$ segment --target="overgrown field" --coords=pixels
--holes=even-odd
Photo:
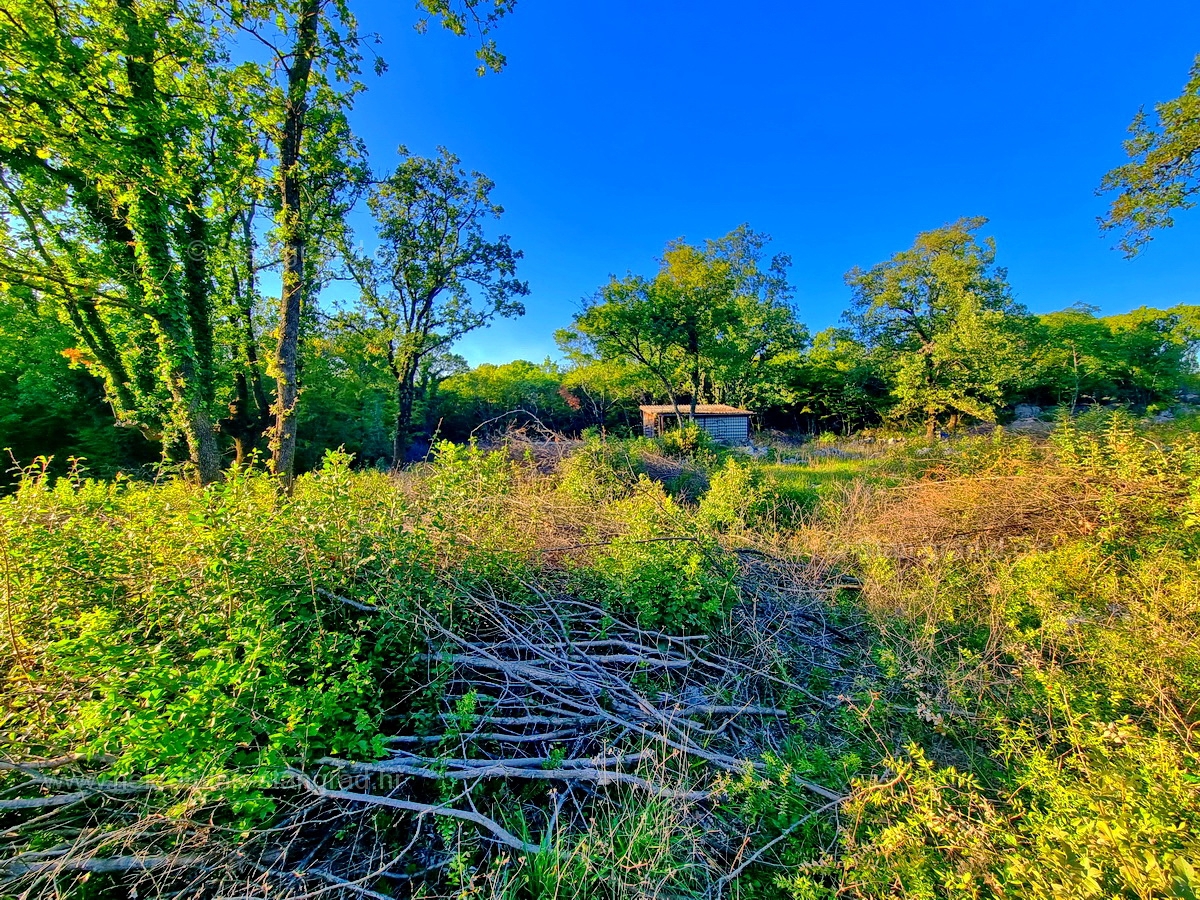
[[[1200,891],[1200,646],[1200,440],[1185,422],[1153,432],[1120,415],[1059,424],[1048,442],[1004,435],[919,446],[830,448],[797,463],[764,463],[706,446],[694,433],[658,443],[592,440],[558,460],[444,444],[426,467],[397,476],[357,471],[338,453],[284,497],[267,475],[237,470],[221,484],[102,482],[25,471],[19,491],[0,500],[0,583],[4,587],[0,780],[0,895],[15,897],[231,897],[776,898],[1195,897]]]

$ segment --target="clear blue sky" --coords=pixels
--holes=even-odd
[[[501,228],[525,254],[521,274],[531,285],[527,316],[472,335],[457,348],[473,363],[555,355],[552,334],[611,273],[649,272],[667,240],[719,237],[743,221],[774,236],[773,249],[791,254],[799,314],[813,332],[836,323],[849,298],[841,275],[854,264],[871,265],[908,246],[916,233],[964,216],[984,215],[1019,300],[1038,313],[1085,301],[1106,312],[1200,301],[1200,209],[1185,213],[1135,261],[1126,261],[1094,224],[1106,203],[1093,193],[1105,171],[1122,161],[1125,130],[1137,108],[1179,95],[1200,45],[1200,3],[1195,0],[889,0],[885,2],[709,2],[522,0],[494,35],[510,63],[502,74],[476,77],[472,43],[440,32],[416,35],[410,0],[355,2],[362,31],[380,33],[388,73],[369,77],[353,117],[378,170],[394,165],[396,144],[427,155],[441,143],[496,182],[495,198],[507,208]]]

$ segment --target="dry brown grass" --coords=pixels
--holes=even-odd
[[[1071,474],[1048,473],[970,476],[940,481],[922,480],[885,492],[875,513],[861,526],[860,537],[869,543],[902,555],[920,548],[943,549],[955,548],[1000,549],[1011,543],[1043,545],[1063,537],[1080,536],[1094,531],[1098,522],[1097,497],[1091,486]]]

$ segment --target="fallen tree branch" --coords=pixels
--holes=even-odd
[[[8,757],[0,758],[0,769],[27,771],[28,770],[40,770],[60,768],[75,763],[84,762],[109,763],[113,761],[112,757],[105,755],[90,757],[84,754],[74,753],[68,753],[60,756],[46,759],[30,759],[15,761]]]
[[[50,872],[71,871],[98,874],[110,874],[140,871],[146,872],[168,867],[183,868],[201,867],[210,857],[196,855],[177,856],[133,856],[77,858],[67,857],[29,864],[21,863],[19,858],[0,865],[9,876],[22,876]]]
[[[492,819],[477,812],[463,810],[441,804],[437,805],[401,800],[391,797],[323,788],[305,774],[297,770],[289,769],[289,773],[298,779],[314,795],[327,799],[378,806],[412,812],[422,815],[432,814],[470,822],[482,827],[491,833],[502,843],[521,852],[535,854],[543,852],[543,846],[528,843],[515,836]]]
[[[628,784],[657,797],[680,800],[699,801],[711,798],[717,792],[680,790],[656,783],[635,775],[596,767],[560,767],[550,769],[512,765],[499,761],[467,767],[447,769],[411,765],[395,761],[380,763],[358,763],[325,757],[317,762],[355,774],[398,774],[434,780],[465,780],[493,778],[516,778],[532,780],[592,782],[600,786],[612,784]]]
[[[73,793],[43,796],[39,797],[0,800],[0,810],[38,809],[64,806],[80,802],[94,796],[95,792],[83,791]]]
[[[651,755],[651,751],[647,750],[636,753],[626,754],[622,756],[601,758],[596,757],[565,759],[557,761],[556,768],[578,768],[605,767],[619,765],[631,765],[643,760]],[[407,754],[408,762],[399,764],[419,764],[429,766],[444,766],[456,768],[464,768],[472,766],[486,767],[498,761],[489,759],[443,758],[420,757],[413,754]],[[501,760],[506,766],[522,767],[543,766],[556,761],[551,757],[527,757]],[[341,765],[351,761],[326,758],[317,762]],[[387,766],[388,762],[366,763],[366,765]],[[393,751],[400,754],[405,751]]]
[[[358,611],[374,613],[382,611],[380,607],[360,602],[340,595],[321,587],[317,587],[315,591],[318,595],[330,600],[339,602]]]

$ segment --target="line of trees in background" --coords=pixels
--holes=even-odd
[[[881,423],[921,424],[928,435],[972,421],[993,421],[1014,403],[1168,405],[1195,377],[1200,308],[1187,306],[1101,317],[1085,305],[1038,317],[1018,305],[980,217],[919,234],[911,247],[872,267],[846,273],[851,303],[841,326],[811,336],[798,318],[785,255],[767,255],[768,237],[743,225],[719,240],[668,243],[655,274],[611,278],[556,336],[564,361],[468,367],[452,350],[456,339],[501,317],[522,315],[527,285],[516,276],[521,253],[490,230],[503,211],[491,198],[492,183],[444,149],[428,160],[401,150],[394,170],[376,177],[347,119],[368,49],[344,0],[275,0],[229,5],[200,0],[8,0],[0,43],[0,444],[24,462],[39,454],[84,456],[100,474],[165,460],[212,482],[227,464],[260,454],[284,482],[341,445],[364,461],[398,464],[421,453],[432,434],[463,440],[483,427],[532,422],[562,432],[630,427],[641,402],[728,403],[753,408],[764,423],[792,429],[848,431]],[[1118,193],[1103,227],[1124,230],[1121,247],[1135,255],[1198,190],[1200,62],[1182,96],[1133,121],[1127,164],[1109,173],[1102,186]],[[505,59],[486,35],[512,7],[512,0],[421,0],[418,7],[453,33],[477,36],[480,73],[502,69]],[[346,217],[364,199],[375,221],[372,252],[356,241]]]
[[[692,402],[722,402],[752,408],[766,425],[792,430],[848,432],[885,423],[920,425],[928,432],[1003,419],[1017,403],[1074,408],[1099,403],[1153,409],[1173,405],[1193,387],[1200,336],[1200,306],[1147,309],[1106,317],[1085,306],[1034,316],[1016,303],[991,241],[980,234],[986,220],[966,219],[919,235],[912,246],[880,264],[846,273],[852,301],[841,325],[810,337],[792,305],[785,256],[766,256],[767,237],[742,226],[721,239],[694,246],[678,240],[668,245],[655,275],[612,278],[557,335],[564,360],[467,366],[446,337],[516,311],[524,286],[512,276],[516,255],[505,240],[489,242],[477,231],[454,244],[463,255],[500,259],[502,264],[481,264],[477,280],[489,289],[484,305],[446,286],[420,260],[404,262],[403,249],[420,243],[408,238],[371,258],[345,253],[361,298],[346,309],[314,319],[303,332],[304,392],[298,415],[297,465],[303,470],[317,464],[326,450],[343,445],[363,462],[385,465],[423,456],[433,435],[461,441],[512,424],[576,434],[588,428],[627,433],[637,426],[639,403],[677,400],[684,415]],[[150,462],[158,452],[152,443],[112,426],[100,387],[67,324],[36,319],[24,306],[8,304],[0,317],[0,436],[20,459],[50,450],[85,455],[99,469]],[[408,160],[385,186],[384,204],[401,203],[414,167],[434,167],[454,190],[468,188],[484,208],[490,185],[464,178],[449,155],[439,160]]]
[[[416,433],[462,441],[487,428],[533,425],[568,434],[602,428],[624,433],[637,428],[639,403],[675,401],[684,415],[694,403],[729,403],[754,409],[764,424],[791,430],[848,432],[885,423],[922,425],[927,434],[973,422],[996,422],[1022,402],[1043,407],[1117,404],[1152,410],[1185,400],[1195,386],[1200,335],[1200,306],[1146,309],[1106,317],[1083,305],[1035,316],[1016,303],[992,241],[979,234],[987,220],[975,217],[918,235],[912,247],[869,269],[854,269],[845,275],[853,300],[842,325],[810,337],[791,303],[787,257],[766,255],[767,237],[742,226],[723,238],[694,246],[678,240],[668,244],[655,275],[613,278],[556,334],[563,360],[467,366],[465,360],[443,350],[425,357],[415,382],[412,427]],[[330,322],[322,332],[320,354],[331,364],[319,396],[309,396],[311,463],[331,443],[344,443],[364,460],[388,460],[388,433],[395,408],[385,367],[371,363],[359,336]]]

